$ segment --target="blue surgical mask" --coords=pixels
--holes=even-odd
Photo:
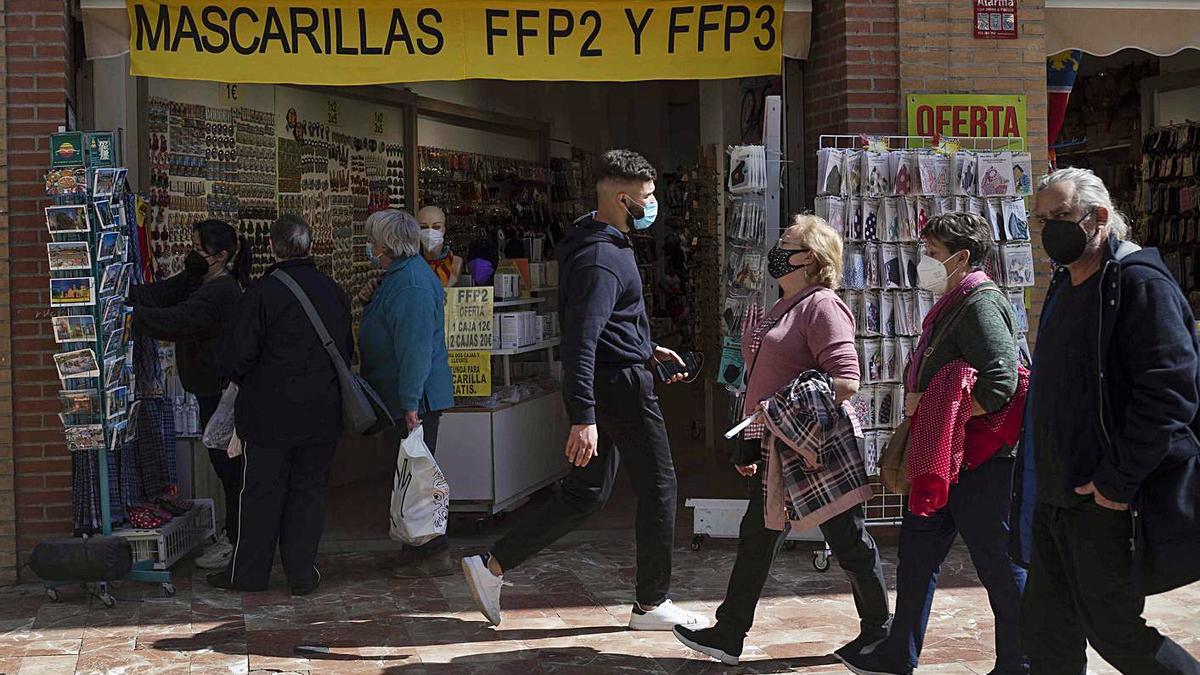
[[[370,261],[373,268],[379,268],[381,265],[381,259],[375,254],[372,243],[368,241],[366,244],[365,249],[366,255]]]
[[[632,219],[632,227],[636,230],[645,230],[653,225],[657,216],[658,206],[655,196],[651,195],[643,205],[638,205],[630,200],[625,202],[627,212]],[[641,217],[636,216],[632,209],[640,209],[642,213]]]

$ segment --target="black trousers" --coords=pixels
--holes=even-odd
[[[326,497],[336,442],[281,448],[270,448],[247,443],[243,449],[245,476],[240,508],[242,520],[230,570],[233,585],[240,590],[265,590],[268,585],[277,541],[285,573],[293,589],[314,585],[320,577],[315,562],[324,524]]]
[[[670,587],[676,507],[676,480],[665,423],[655,394],[653,377],[645,367],[636,366],[623,369],[597,371],[595,380],[596,416],[599,440],[598,455],[584,468],[575,467],[563,481],[556,495],[537,511],[518,523],[493,546],[492,552],[504,570],[511,570],[576,528],[606,503],[614,486],[620,462],[624,462],[638,502],[635,525],[637,570],[636,600],[643,605],[656,605],[667,599]]]
[[[238,511],[239,495],[241,490],[243,470],[241,457],[229,458],[226,448],[207,448],[210,462],[223,486],[225,506],[225,529],[228,540],[232,543],[237,542],[239,516]],[[200,418],[200,427],[202,432],[217,409],[221,395],[213,396],[197,396]]]
[[[1080,675],[1086,672],[1086,646],[1089,641],[1102,657],[1121,672],[1130,675],[1200,674],[1200,663],[1145,622],[1142,616],[1146,597],[1132,587],[1132,522],[1129,512],[1104,509],[1090,500],[1071,509],[1038,503],[1034,515],[1031,565],[1021,615],[1023,645],[1030,658],[1032,675]]]
[[[424,441],[431,454],[436,457],[437,441],[440,424],[441,411],[430,411],[420,416],[422,423]],[[404,544],[403,549],[416,549],[433,553],[448,548],[448,539],[446,535],[442,535],[420,546],[415,547]],[[386,431],[387,442],[396,449],[398,454],[400,444],[407,434],[403,433],[397,428]],[[403,419],[399,423],[404,424]]]
[[[753,481],[748,506],[740,526],[738,552],[729,582],[725,599],[717,611],[716,616],[721,630],[737,637],[744,637],[752,626],[756,607],[766,582],[774,558],[787,535],[789,525],[783,531],[769,530],[765,525],[761,469]],[[889,617],[888,599],[878,548],[865,526],[863,505],[857,506],[825,522],[820,528],[835,557],[849,579],[860,620],[860,633],[882,637],[886,634]]]

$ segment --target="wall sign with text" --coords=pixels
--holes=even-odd
[[[1017,0],[974,0],[974,12],[975,22],[974,35],[976,39],[1018,39],[1017,14]]]
[[[919,136],[1027,138],[1026,99],[1020,95],[926,94],[917,94],[908,96],[907,105],[908,135]]]
[[[488,0],[366,0],[351,4],[319,2],[315,0],[271,0],[246,4],[227,0],[129,0],[126,4],[130,30],[131,74],[136,76],[240,82],[352,85],[479,78],[518,80],[634,81],[658,79],[722,79],[780,73],[784,1],[705,2],[696,0],[529,0],[517,3]]]

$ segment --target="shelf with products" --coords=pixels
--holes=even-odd
[[[493,307],[497,308],[501,308],[525,306],[532,306],[539,305],[545,302],[545,298],[521,298],[517,299],[509,299],[497,300],[493,302]]]
[[[1194,311],[1200,310],[1200,123],[1188,123],[1152,129],[1143,140],[1142,182],[1139,203],[1142,215],[1135,224],[1135,238],[1142,243],[1160,247],[1165,262],[1189,299]]]

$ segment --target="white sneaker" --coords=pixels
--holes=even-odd
[[[234,550],[226,535],[222,533],[215,543],[206,549],[195,561],[196,566],[202,569],[223,569],[229,566]]]
[[[504,586],[503,577],[494,575],[488,568],[487,562],[484,556],[480,555],[462,559],[462,570],[478,609],[493,626],[498,626],[501,622],[500,595],[502,587]]]
[[[642,611],[635,603],[628,626],[631,630],[646,631],[672,631],[677,625],[693,630],[698,630],[708,627],[710,623],[709,619],[703,615],[687,611],[673,604],[671,600],[666,600],[654,610],[649,612]]]

